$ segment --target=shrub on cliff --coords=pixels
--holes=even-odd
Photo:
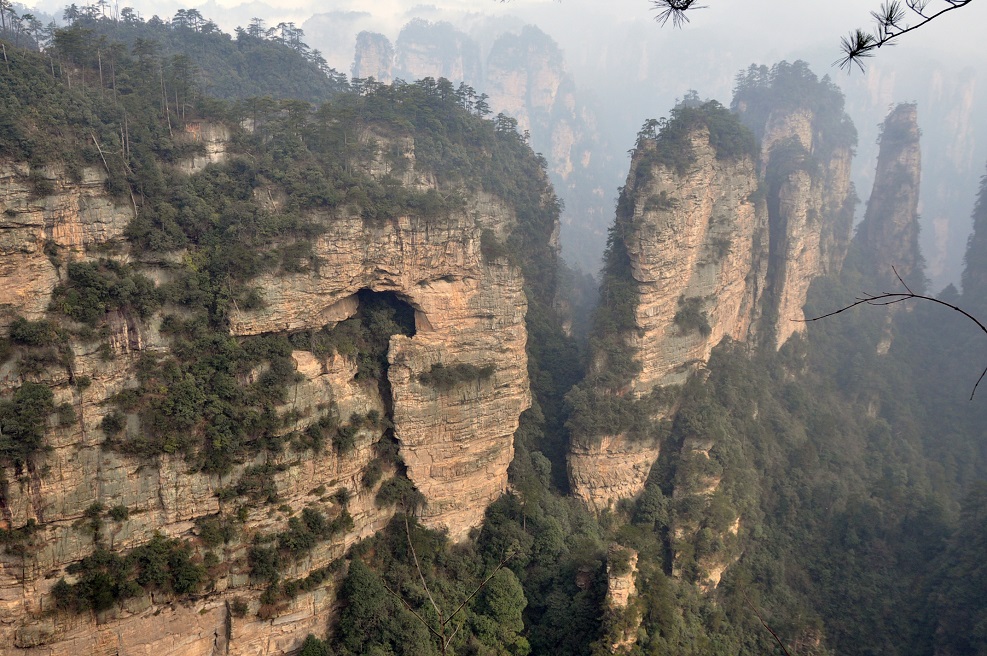
[[[0,465],[22,465],[36,454],[44,450],[44,432],[50,416],[55,412],[54,395],[47,385],[30,382],[25,382],[15,390],[10,399],[0,401]]]
[[[187,595],[197,590],[206,578],[204,566],[193,561],[193,552],[188,542],[167,538],[156,532],[149,542],[121,555],[99,548],[91,555],[68,567],[66,571],[76,576],[77,582],[71,585],[62,578],[52,590],[56,607],[81,612],[88,610],[100,611],[108,609],[120,601],[152,591]]]
[[[680,330],[683,336],[697,331],[704,338],[709,336],[712,331],[707,312],[703,309],[704,303],[702,298],[692,297],[687,298],[683,296],[678,299],[678,309],[673,318],[673,322]]]
[[[438,363],[432,366],[427,372],[423,372],[418,375],[419,382],[440,391],[447,391],[459,385],[472,382],[478,382],[489,379],[495,373],[495,366],[491,364],[480,366],[469,363],[457,363],[449,365]]]
[[[709,143],[714,149],[718,160],[733,161],[746,157],[756,160],[760,148],[755,137],[740,121],[737,116],[718,102],[711,100],[699,104],[684,102],[671,109],[668,118],[648,121],[640,132],[637,153],[647,152],[647,164],[659,164],[673,170],[679,175],[684,175],[695,162],[695,154],[690,142],[691,135],[701,128],[709,132]],[[641,138],[654,141],[654,148],[647,151],[641,149]],[[638,179],[647,174],[648,166],[638,165]]]
[[[142,318],[146,318],[161,305],[161,297],[153,281],[126,265],[110,260],[103,260],[98,263],[70,262],[67,268],[67,283],[56,287],[52,294],[52,308],[79,322],[94,325],[105,317],[106,313],[112,310],[127,310]]]

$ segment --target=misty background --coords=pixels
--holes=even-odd
[[[852,174],[861,202],[856,215],[862,216],[873,180],[879,124],[897,102],[916,102],[922,131],[921,245],[933,290],[959,281],[975,195],[987,158],[987,119],[984,114],[986,49],[978,30],[987,23],[987,3],[973,3],[900,39],[897,47],[884,47],[864,68],[848,73],[836,67],[840,37],[856,27],[871,28],[870,11],[878,9],[879,2],[799,0],[710,0],[705,9],[691,11],[683,30],[659,25],[648,0],[513,0],[442,1],[425,4],[402,0],[363,2],[353,0],[189,3],[136,0],[115,7],[132,6],[146,20],[155,14],[167,20],[179,9],[195,8],[229,34],[260,17],[268,28],[287,21],[304,30],[303,40],[339,72],[388,81],[396,77],[410,81],[427,75],[465,82],[490,97],[491,110],[518,117],[520,130],[529,130],[532,147],[545,155],[557,192],[564,202],[562,252],[572,266],[596,274],[619,185],[623,184],[636,134],[645,119],[661,117],[691,90],[729,106],[736,74],[752,64],[770,66],[782,60],[805,60],[820,77],[828,74],[847,96],[846,107],[860,134]],[[45,0],[35,7],[60,21],[65,2]],[[391,52],[367,54],[368,45],[390,45]],[[364,40],[358,53],[359,34],[373,34],[375,41]],[[381,60],[390,56],[391,71]]]

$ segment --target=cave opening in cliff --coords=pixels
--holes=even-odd
[[[378,292],[364,288],[357,292],[358,307],[355,319],[359,322],[364,340],[359,351],[357,378],[376,384],[385,412],[385,431],[376,447],[379,456],[386,454],[392,456],[389,460],[398,461],[397,455],[398,445],[394,432],[393,399],[388,373],[389,366],[388,353],[391,336],[398,334],[413,337],[416,331],[415,309],[395,292],[388,291]]]
[[[389,420],[393,421],[392,393],[388,375],[388,353],[391,336],[399,334],[411,337],[415,335],[415,309],[395,292],[388,291],[376,292],[365,288],[357,292],[358,307],[356,317],[360,321],[366,341],[359,354],[358,378],[375,381]]]

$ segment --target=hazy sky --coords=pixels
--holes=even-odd
[[[856,27],[870,29],[881,0],[703,0],[707,8],[689,12],[691,21],[681,29],[657,25],[650,0],[293,0],[110,0],[137,9],[143,17],[172,17],[178,8],[197,7],[227,33],[259,16],[269,25],[291,20],[301,27],[315,15],[348,12],[361,14],[312,20],[306,29],[306,42],[320,49],[334,68],[349,74],[356,33],[364,29],[382,32],[394,41],[403,25],[414,15],[451,21],[462,29],[480,22],[480,14],[517,18],[510,29],[527,22],[537,25],[559,44],[576,85],[596,98],[612,120],[613,140],[623,153],[643,119],[662,116],[689,88],[729,105],[735,73],[753,63],[770,65],[782,60],[805,59],[819,75],[829,74],[848,94],[848,107],[861,135],[854,175],[863,198],[867,198],[876,150],[876,127],[892,103],[922,99],[918,113],[927,137],[923,139],[924,160],[937,163],[937,150],[949,150],[950,161],[967,161],[965,173],[939,185],[957,187],[958,200],[949,211],[951,220],[966,225],[987,150],[987,125],[982,109],[987,103],[987,42],[982,33],[987,24],[987,0],[973,2],[901,38],[898,46],[881,49],[863,73],[854,70],[850,76],[831,65],[840,56],[839,39]],[[931,243],[924,247],[931,266],[943,269],[942,279],[954,279],[959,270],[956,253],[963,248],[968,227],[949,231],[951,270],[947,256],[935,257]],[[35,6],[60,16],[67,0],[39,0]],[[922,213],[933,217],[937,209],[929,204]],[[930,7],[943,6],[942,0],[932,0]],[[968,108],[961,117],[953,110]],[[96,0],[76,0],[79,5]]]
[[[444,9],[493,14],[517,14],[534,17],[561,29],[567,24],[579,24],[595,18],[613,21],[651,21],[655,14],[648,0],[512,0],[506,3],[493,0],[269,0],[244,3],[240,0],[211,0],[210,5],[234,10],[210,17],[228,29],[226,19],[245,10],[269,19],[281,15],[291,20],[302,20],[313,14],[339,10],[368,12],[379,18],[392,18],[396,21],[415,6],[429,5]],[[690,12],[692,22],[681,31],[685,33],[706,28],[731,30],[765,39],[781,47],[824,39],[837,42],[840,36],[855,27],[869,25],[869,11],[879,8],[879,0],[707,0],[707,8]],[[942,27],[931,25],[907,37],[907,41],[917,47],[938,47],[956,52],[982,48],[980,32],[987,23],[987,2],[974,2],[944,19]],[[178,7],[202,7],[207,2],[192,0],[117,0],[121,6],[132,5],[146,15],[171,16]],[[58,14],[67,3],[62,0],[41,0],[33,4]],[[655,32],[667,39],[672,30],[666,28]]]

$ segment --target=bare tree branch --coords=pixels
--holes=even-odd
[[[429,589],[415,551],[410,531],[410,527],[407,514],[404,514],[404,520],[409,550],[411,551],[416,569],[419,573],[421,582],[426,593],[439,619],[440,625],[444,627],[443,614],[439,607],[436,603]]]
[[[775,639],[785,656],[791,656],[785,645],[778,635],[765,621],[758,610],[746,595],[744,595],[745,600],[765,629],[767,629]]]
[[[393,596],[403,603],[404,606],[435,636],[445,645],[445,636],[437,631],[417,612],[415,610],[407,600],[389,587],[383,580],[382,583],[387,591]]]
[[[418,612],[411,605],[406,599],[384,583],[385,589],[400,601],[429,632],[438,640],[441,654],[446,655],[454,638],[465,623],[461,621],[448,635],[446,628],[453,620],[467,605],[518,552],[513,548],[509,549],[505,556],[489,575],[447,618],[443,618],[443,613],[431,594],[414,548],[407,514],[405,514],[405,524],[408,546],[412,556],[414,564],[426,593],[438,617],[438,627],[434,627]]]
[[[879,294],[865,294],[858,296],[854,302],[839,309],[816,317],[803,319],[792,319],[792,321],[803,322],[812,322],[828,318],[839,314],[861,305],[886,306],[910,300],[925,300],[943,306],[961,314],[975,323],[981,331],[987,334],[987,327],[977,318],[958,306],[934,297],[915,293],[907,285],[894,267],[892,267],[894,274],[905,290],[904,292],[886,292]],[[973,399],[979,385],[987,375],[987,368],[986,366],[973,388],[969,400]]]

